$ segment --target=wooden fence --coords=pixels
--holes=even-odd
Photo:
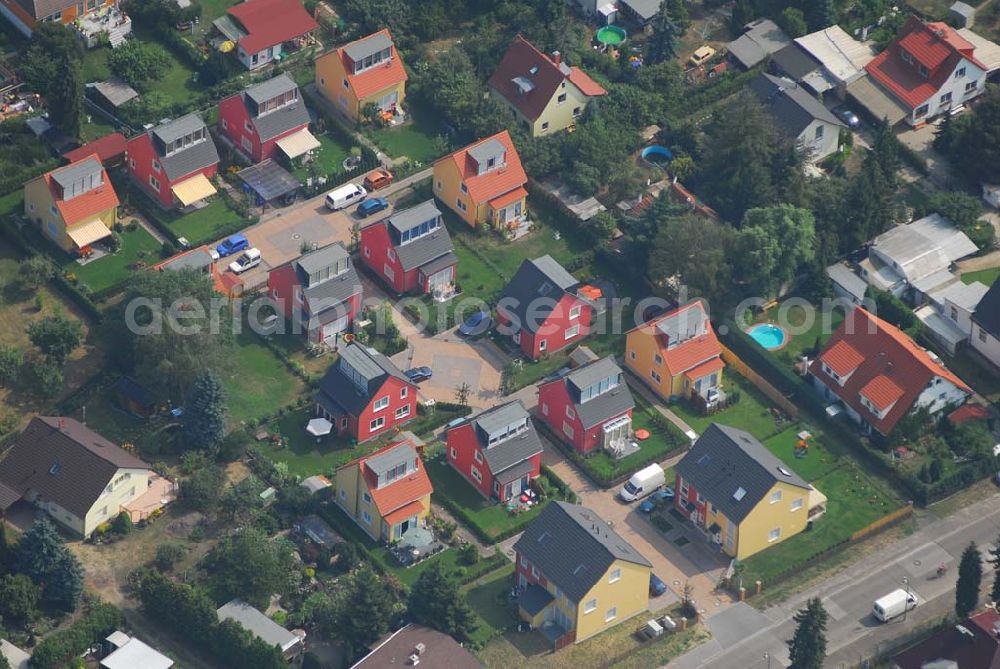
[[[794,418],[799,418],[799,408],[788,399],[769,382],[747,365],[737,354],[720,342],[721,356],[725,363],[747,379],[785,412]]]
[[[853,533],[850,538],[852,542],[862,540],[912,516],[913,512],[913,508],[912,504],[908,504],[876,520],[867,526]]]

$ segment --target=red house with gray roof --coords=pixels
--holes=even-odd
[[[973,391],[966,384],[926,350],[920,347],[907,335],[896,327],[859,307],[848,314],[809,369],[815,387],[827,401],[840,401],[848,414],[867,433],[875,432],[888,436],[902,418],[923,408],[932,416],[963,404]]]
[[[434,200],[428,200],[414,207],[396,212],[390,216],[362,228],[360,234],[361,257],[364,263],[397,294],[412,293],[446,296],[452,293],[458,259],[454,253],[452,241]]]
[[[175,120],[169,121],[129,139],[127,145],[129,178],[165,208],[179,208],[189,206],[214,194],[216,190],[210,181],[217,173],[219,156],[208,129],[200,117],[194,114],[189,114]]]
[[[942,22],[926,22],[912,15],[907,21],[894,41],[865,67],[869,76],[908,112],[907,121],[911,126],[920,126],[936,116],[968,103],[984,91],[990,67],[979,58],[977,47],[970,38],[985,44],[990,44],[977,36],[961,32]]]
[[[297,85],[288,75],[283,74],[252,86],[223,100],[219,103],[219,132],[229,140],[233,147],[254,163],[270,158],[276,158],[280,150],[289,159],[295,159],[320,146],[319,142],[308,130],[310,118]]]
[[[542,445],[529,414],[520,401],[513,401],[487,410],[447,430],[445,438],[448,462],[459,473],[484,497],[505,502],[520,495],[540,473]]]

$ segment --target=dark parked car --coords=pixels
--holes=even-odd
[[[432,378],[433,374],[431,368],[424,366],[413,368],[405,371],[404,374],[411,382],[416,383]]]
[[[855,129],[859,127],[861,122],[858,116],[852,111],[846,108],[842,108],[836,112],[837,117],[851,129]]]
[[[488,311],[478,311],[467,318],[458,328],[458,333],[463,336],[470,337],[475,337],[486,333],[490,328],[492,324],[492,319]]]
[[[387,209],[389,205],[388,201],[384,198],[380,197],[374,197],[366,200],[357,206],[357,212],[359,217],[364,218]]]
[[[667,589],[667,584],[654,574],[650,573],[650,584],[649,589],[651,596],[657,597],[663,595]]]
[[[219,257],[225,257],[242,251],[249,248],[249,242],[245,236],[241,234],[237,234],[231,236],[217,245],[215,250]]]

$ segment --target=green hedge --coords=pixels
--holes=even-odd
[[[99,602],[90,607],[80,618],[69,627],[52,633],[38,644],[31,655],[30,666],[34,669],[54,669],[65,666],[74,658],[82,654],[105,638],[109,633],[121,627],[124,621],[122,613],[118,608],[110,604]]]

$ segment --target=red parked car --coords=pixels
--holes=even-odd
[[[370,192],[387,186],[393,182],[393,175],[388,170],[382,169],[376,169],[369,173],[364,179],[363,184],[366,190]]]

